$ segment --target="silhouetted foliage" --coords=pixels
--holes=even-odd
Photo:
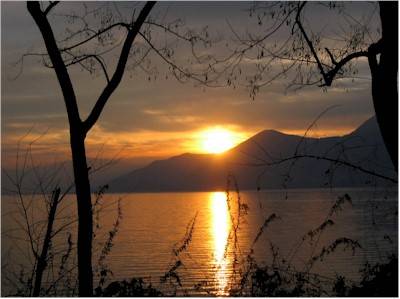
[[[41,136],[28,143],[25,149],[21,148],[30,132],[28,133],[18,141],[15,159],[15,174],[2,170],[12,187],[7,191],[13,195],[11,203],[15,206],[15,210],[11,212],[13,224],[17,227],[8,231],[2,231],[2,236],[14,246],[8,249],[20,253],[28,261],[16,260],[16,265],[3,265],[2,276],[7,283],[7,295],[24,296],[32,296],[57,295],[61,284],[70,290],[62,294],[73,293],[71,271],[75,270],[75,266],[71,261],[73,244],[71,237],[70,228],[76,223],[76,218],[72,217],[67,218],[63,212],[67,204],[65,198],[74,185],[61,186],[64,165],[52,165],[48,169],[37,164],[32,153],[32,146],[39,140]],[[56,239],[61,234],[65,234],[66,242]],[[22,270],[16,275],[15,266],[20,266]],[[17,257],[12,254],[12,259]],[[13,290],[8,289],[11,286]],[[18,275],[18,279],[14,278]]]
[[[158,297],[164,295],[160,291],[154,288],[151,284],[147,284],[140,278],[134,278],[130,280],[117,281],[110,283],[107,287],[103,289],[97,288],[95,290],[95,296],[102,297]]]
[[[345,277],[337,277],[333,289],[334,295],[344,297],[344,296],[357,297],[398,297],[398,258],[394,255],[390,255],[387,263],[378,263],[372,266],[367,262],[362,270],[361,268],[362,278],[361,283],[350,285],[352,286],[347,285]]]
[[[257,265],[251,275],[251,284],[249,296],[262,297],[270,296],[273,297],[327,296],[348,297],[397,297],[398,293],[398,258],[392,255],[387,263],[376,264],[373,268],[368,264],[361,270],[363,277],[360,283],[351,285],[347,285],[346,278],[339,275],[333,283],[332,292],[327,293],[324,289],[326,289],[325,282],[314,278],[310,285],[310,276],[307,277],[305,273],[298,272],[293,274],[289,280],[287,274],[279,268],[274,268],[270,266],[258,267]]]

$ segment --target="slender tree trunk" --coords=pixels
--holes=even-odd
[[[41,254],[38,258],[36,271],[35,276],[34,288],[32,296],[37,298],[40,294],[41,286],[43,274],[46,268],[47,264],[48,250],[49,252],[52,237],[51,235],[56,214],[57,208],[59,201],[60,192],[60,188],[56,188],[53,192],[50,204],[50,209],[47,221],[47,227],[45,237],[43,243]]]
[[[383,139],[396,171],[398,170],[398,81],[397,77],[398,71],[398,5],[397,1],[379,2],[382,28],[382,38],[379,44],[380,56],[378,63],[376,55],[374,52],[369,59],[372,77],[372,94],[375,111],[377,119]]]
[[[121,81],[133,42],[145,20],[155,4],[155,2],[150,1],[146,3],[133,25],[128,31],[128,34],[124,42],[115,72],[104,89],[88,117],[86,121],[82,122],[79,115],[79,111],[72,83],[62,56],[62,53],[58,47],[53,31],[47,17],[50,10],[56,5],[58,1],[51,2],[43,12],[41,5],[38,1],[27,1],[27,8],[35,21],[43,37],[46,46],[47,52],[50,58],[62,91],[64,100],[66,106],[70,128],[70,140],[73,163],[75,186],[77,198],[78,216],[78,245],[77,243],[78,265],[79,297],[93,296],[92,250],[92,244],[93,226],[91,197],[85,148],[85,140],[86,134],[96,122],[109,98]]]
[[[90,187],[86,157],[85,146],[85,135],[79,130],[71,129],[71,147],[76,191],[78,212],[78,239],[77,243],[78,265],[79,297],[88,297],[93,295],[93,283],[92,260],[92,243],[93,229],[92,225],[93,221],[92,216],[92,209]]]

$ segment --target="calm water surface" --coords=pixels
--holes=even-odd
[[[240,200],[248,206],[247,214],[241,217],[238,233],[238,246],[235,251],[233,247],[232,219],[237,222],[237,195],[232,193],[228,204],[225,192],[114,194],[104,196],[105,203],[121,198],[123,218],[111,252],[107,258],[107,262],[114,275],[114,279],[124,279],[132,277],[144,277],[157,286],[161,278],[179,258],[183,264],[177,271],[183,282],[183,288],[190,294],[205,294],[209,292],[216,295],[226,295],[233,270],[234,252],[243,257],[248,253],[261,226],[270,214],[275,213],[280,219],[270,223],[254,246],[254,256],[260,265],[267,265],[272,261],[271,244],[278,249],[281,258],[291,261],[299,271],[304,269],[305,263],[313,256],[319,253],[321,249],[340,237],[347,237],[358,241],[363,248],[354,252],[340,248],[321,262],[317,262],[312,271],[325,276],[343,275],[354,280],[359,280],[359,268],[366,262],[383,262],[388,254],[397,252],[398,225],[397,220],[397,191],[388,191],[352,189],[337,189],[333,190],[305,190],[246,192],[240,193]],[[320,235],[315,248],[308,241],[300,242],[303,236],[326,220],[329,212],[338,197],[347,193],[351,197],[353,204],[344,203],[342,210],[330,217],[335,222]],[[95,246],[98,252],[104,242],[102,238],[110,228],[116,217],[115,205],[111,205],[101,216],[101,228],[97,235]],[[172,250],[179,247],[190,222],[196,216],[194,228],[189,245],[176,257]],[[2,197],[2,231],[11,227],[12,219],[7,218],[7,210],[11,210],[12,198]],[[201,291],[194,291],[193,285],[207,280]],[[3,253],[7,245],[7,238],[3,233],[2,243]],[[70,198],[71,207],[65,208],[73,211],[74,200]],[[13,258],[9,253],[7,260]],[[2,254],[3,264],[6,257]]]

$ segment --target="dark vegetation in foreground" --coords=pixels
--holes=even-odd
[[[269,296],[280,297],[321,296],[325,295],[322,290],[322,284],[309,285],[309,278],[303,273],[299,272],[291,273],[289,280],[287,273],[271,266],[259,267],[255,264],[249,278],[250,284],[250,289],[245,292],[233,292],[228,295],[235,296],[244,296],[259,297]],[[349,284],[343,276],[337,277],[333,283],[333,287],[329,295],[337,297],[397,297],[398,291],[398,258],[392,254],[388,259],[388,263],[378,264],[372,266],[367,263],[362,270],[362,281],[356,284]],[[146,297],[169,296],[156,288],[151,284],[146,283],[142,278],[132,278],[131,280],[115,281],[111,283],[103,289],[96,289],[95,296],[108,297],[116,296],[131,297]]]

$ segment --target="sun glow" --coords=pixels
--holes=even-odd
[[[201,138],[201,147],[205,152],[212,153],[216,154],[224,152],[231,148],[235,145],[234,135],[231,131],[221,128],[213,128],[203,132]]]

